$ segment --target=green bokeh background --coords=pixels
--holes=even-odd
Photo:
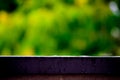
[[[119,56],[120,54],[120,10],[119,12],[120,6],[120,0],[0,0],[0,55],[11,55],[32,56],[36,55],[43,56],[55,56],[53,55],[62,56]]]

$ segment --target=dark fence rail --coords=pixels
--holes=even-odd
[[[0,75],[1,77],[6,76],[24,75],[41,74],[55,74],[59,75],[70,74],[98,74],[115,75],[119,75],[120,73],[120,58],[102,58],[84,57],[1,57],[0,60]]]

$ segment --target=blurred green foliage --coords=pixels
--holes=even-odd
[[[3,55],[33,55],[48,56],[52,55],[65,56],[67,55],[72,56],[82,56],[80,55],[88,56],[86,55],[95,56],[113,56],[120,55],[120,23],[119,25],[120,19],[120,0],[0,0],[0,54]]]

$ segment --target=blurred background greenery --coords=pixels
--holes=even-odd
[[[0,0],[0,55],[20,55],[25,56],[30,55],[51,56],[55,55],[60,56],[119,56],[120,54],[120,4],[120,0]]]

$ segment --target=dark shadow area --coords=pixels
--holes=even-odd
[[[16,10],[18,6],[17,2],[15,1],[17,0],[0,0],[0,11],[3,10],[9,13],[10,13]]]

